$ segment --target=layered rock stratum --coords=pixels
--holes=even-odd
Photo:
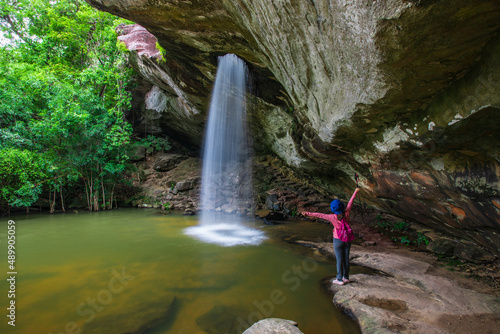
[[[495,253],[500,254],[499,140],[500,109],[500,4],[497,0],[457,1],[431,0],[352,0],[271,1],[263,0],[159,0],[86,0],[95,7],[134,21],[138,25],[121,27],[121,39],[131,51],[130,62],[150,85],[137,119],[151,133],[166,133],[181,139],[187,145],[200,146],[218,56],[233,52],[247,62],[251,73],[252,121],[256,152],[271,152],[334,196],[346,199],[355,185],[354,173],[360,174],[362,201],[377,209],[425,224],[435,230],[473,241]]]

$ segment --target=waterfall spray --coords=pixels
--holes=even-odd
[[[241,216],[253,206],[251,148],[248,135],[246,102],[247,68],[244,62],[234,54],[229,54],[219,58],[218,67],[212,94],[204,140],[203,163],[200,200],[201,211],[199,225],[186,229],[187,233],[204,241],[216,243],[226,246],[230,246],[242,244],[259,244],[264,237],[261,231],[245,227]]]

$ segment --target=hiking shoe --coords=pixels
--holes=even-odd
[[[332,281],[333,284],[342,285],[346,284],[344,282],[344,281],[336,279]]]
[[[342,280],[345,284],[350,283],[350,280],[346,278],[342,278],[344,279]]]

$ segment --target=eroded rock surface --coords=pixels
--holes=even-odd
[[[355,317],[364,333],[449,333],[448,329],[443,326],[443,319],[451,319],[455,320],[475,316],[487,316],[491,322],[500,315],[500,298],[494,294],[489,294],[478,292],[449,277],[439,274],[439,270],[433,267],[429,262],[397,252],[387,252],[373,251],[368,248],[354,245],[351,252],[351,263],[371,268],[381,272],[377,275],[359,274],[351,275],[351,283],[341,286],[330,283],[330,289],[334,295],[333,302],[341,308],[346,310]],[[333,250],[330,244],[302,242],[329,252]],[[475,328],[479,332],[484,332],[479,328]]]
[[[334,196],[346,199],[354,186],[354,173],[361,175],[362,195],[365,202],[375,208],[426,224],[434,229],[471,240],[500,255],[500,170],[498,149],[500,142],[500,65],[497,60],[500,56],[500,4],[497,0],[417,1],[328,1],[206,0],[202,1],[86,0],[93,6],[135,21],[151,33],[163,49],[161,59],[152,49],[153,38],[146,38],[144,30],[134,27],[123,29],[123,40],[131,50],[130,63],[152,84],[140,116],[142,127],[156,133],[165,132],[190,145],[200,145],[218,56],[233,52],[247,62],[252,73],[253,88],[252,119],[255,146],[258,152],[272,152]],[[134,43],[130,34],[135,34],[151,44]]]

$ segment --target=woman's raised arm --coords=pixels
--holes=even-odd
[[[359,187],[357,187],[354,192],[346,207],[345,212],[347,214],[349,213],[351,209],[355,198],[357,194],[360,190]]]

